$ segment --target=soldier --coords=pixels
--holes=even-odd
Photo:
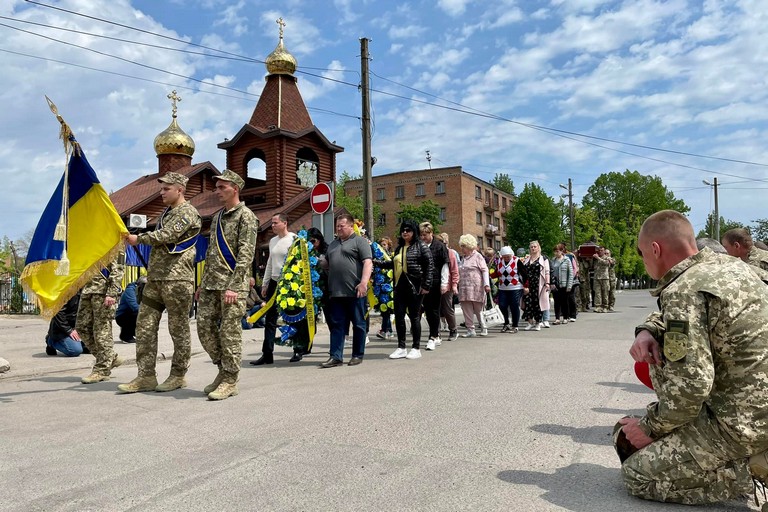
[[[754,491],[750,473],[764,484],[768,481],[768,353],[768,290],[745,265],[727,256],[716,254],[706,248],[698,252],[692,226],[682,214],[668,210],[652,214],[643,225],[638,236],[638,247],[649,275],[660,282],[651,295],[657,296],[661,311],[651,314],[643,325],[638,326],[630,353],[635,361],[648,363],[657,401],[649,404],[643,418],[624,417],[614,430],[614,443],[622,463],[623,480],[630,493],[643,499],[691,504],[711,503],[733,499]]]
[[[136,338],[136,353],[138,376],[129,383],[118,385],[119,392],[128,393],[154,390],[160,392],[170,391],[186,386],[184,377],[188,369],[191,353],[189,317],[194,291],[194,273],[195,245],[201,226],[201,220],[198,211],[184,199],[184,195],[188,178],[178,173],[169,172],[157,179],[161,184],[161,198],[167,207],[160,217],[155,230],[137,235],[128,235],[126,240],[130,245],[147,244],[152,246],[148,266],[147,283],[144,288],[137,321]],[[156,363],[158,347],[158,328],[163,311],[168,308],[168,327],[174,347],[170,376],[158,386],[156,375]]]
[[[589,310],[592,296],[592,280],[590,277],[590,273],[594,266],[594,260],[590,257],[585,257],[582,255],[580,250],[577,250],[578,265],[579,269],[578,273],[579,283],[579,299],[580,303],[579,308],[580,313]]]
[[[125,254],[121,251],[115,260],[95,275],[82,289],[76,320],[77,331],[84,344],[96,359],[90,375],[81,379],[82,384],[89,384],[109,380],[112,369],[120,365],[124,362],[113,349],[114,343],[112,329],[112,324],[121,290],[121,285],[124,273]]]
[[[609,311],[609,270],[611,259],[606,256],[604,247],[599,247],[597,253],[593,255],[594,265],[595,295],[595,307],[594,312],[601,313]]]
[[[615,270],[616,264],[616,260],[612,256],[610,250],[606,249],[604,254],[610,259],[609,268],[609,283],[608,300],[608,311],[613,312],[615,304],[616,297],[616,293],[617,279]]]
[[[755,247],[751,235],[746,229],[740,228],[735,228],[726,232],[722,238],[722,243],[729,255],[739,258],[751,265],[755,266],[763,270],[768,271],[768,251]]]
[[[249,275],[254,256],[258,224],[254,213],[240,201],[239,194],[246,182],[232,170],[225,170],[221,176],[216,176],[216,194],[225,207],[214,215],[211,227],[210,238],[201,284],[196,293],[198,304],[197,332],[201,343],[219,370],[213,382],[203,389],[210,400],[221,400],[238,394],[237,384],[241,362],[242,348],[242,333],[241,320],[246,309],[246,298],[250,289]]]

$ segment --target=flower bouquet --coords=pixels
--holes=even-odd
[[[370,305],[376,311],[380,313],[393,312],[394,307],[393,302],[393,270],[374,266],[374,268],[368,295]],[[388,261],[391,257],[375,242],[371,242],[371,248],[374,259]]]

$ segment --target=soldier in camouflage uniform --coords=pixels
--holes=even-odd
[[[118,299],[121,292],[121,285],[124,273],[125,254],[121,252],[115,260],[95,275],[83,288],[77,314],[76,326],[81,340],[95,358],[95,362],[90,375],[81,379],[81,383],[88,384],[109,380],[112,369],[121,365],[124,361],[115,352],[113,348],[114,344],[112,329],[112,321],[115,315]]]
[[[750,233],[746,229],[740,228],[736,228],[728,231],[722,236],[722,243],[728,253],[732,256],[738,257],[749,264],[768,272],[768,251],[759,248],[755,246]]]
[[[638,327],[630,353],[635,361],[649,363],[651,376],[658,400],[649,404],[644,418],[622,418],[614,431],[614,443],[622,463],[623,480],[630,493],[643,499],[691,504],[713,503],[737,498],[754,491],[750,474],[764,484],[768,481],[768,358],[768,289],[744,263],[706,248],[698,252],[691,223],[678,212],[668,210],[655,213],[645,221],[639,235],[638,247],[649,275],[660,282],[652,294],[657,296],[661,311],[650,315],[644,324]]]
[[[593,256],[594,266],[595,298],[595,304],[594,312],[599,313],[607,312],[609,309],[609,271],[611,259],[605,255],[605,247],[600,247],[597,253]]]
[[[169,172],[157,179],[161,184],[161,198],[167,207],[159,219],[155,230],[137,235],[128,235],[126,242],[132,245],[147,244],[152,246],[148,266],[147,283],[144,289],[137,320],[136,337],[136,352],[138,376],[129,383],[118,386],[119,392],[128,393],[154,390],[160,392],[169,391],[186,386],[184,378],[188,368],[191,355],[189,317],[194,291],[194,277],[195,243],[201,227],[201,219],[197,210],[185,200],[184,193],[188,178],[178,173]],[[158,330],[162,312],[168,308],[168,327],[174,347],[170,376],[158,386],[156,375],[156,363],[158,347]]]
[[[609,276],[608,307],[608,311],[614,312],[615,303],[616,297],[616,293],[617,279],[615,270],[616,264],[616,260],[612,256],[610,250],[606,249],[604,254],[610,259],[609,268]]]
[[[238,394],[237,383],[241,364],[242,344],[242,330],[241,321],[246,309],[246,300],[249,290],[250,271],[254,256],[258,223],[254,214],[239,198],[239,192],[245,185],[244,180],[231,170],[225,170],[221,176],[217,176],[216,194],[225,206],[213,218],[208,249],[201,284],[196,293],[198,304],[197,332],[201,343],[219,370],[215,380],[203,390],[210,400],[221,400]]]

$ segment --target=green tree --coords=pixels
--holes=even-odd
[[[348,195],[345,189],[346,183],[351,180],[356,180],[362,178],[359,176],[353,178],[345,169],[341,174],[337,181],[334,198],[335,206],[344,207],[355,219],[364,219],[364,208],[362,195]],[[381,211],[381,206],[375,203],[373,205],[373,216],[374,220],[378,219]],[[377,240],[381,235],[378,228],[374,225],[373,234],[374,240]],[[366,229],[370,231],[370,227],[366,225]]]
[[[506,174],[497,173],[491,182],[492,185],[503,192],[507,193],[513,196],[515,195],[514,188],[514,184],[511,178]]]
[[[751,231],[753,239],[754,240],[764,241],[762,242],[768,243],[768,218],[763,219],[757,219],[752,221],[755,225],[751,227]]]
[[[562,214],[559,207],[551,197],[546,194],[542,188],[532,183],[527,183],[506,215],[507,239],[510,246],[514,248],[523,247],[527,248],[530,241],[539,240],[543,252],[550,253],[552,247],[563,240],[565,233],[561,226]]]
[[[644,274],[644,267],[636,249],[639,230],[645,218],[658,211],[668,209],[686,213],[691,209],[682,200],[675,198],[674,194],[666,188],[659,177],[645,175],[627,169],[624,173],[614,172],[601,174],[589,188],[583,199],[583,207],[594,211],[597,223],[597,242],[611,249],[613,256],[617,258],[619,267],[616,273],[629,276]],[[585,240],[576,240],[580,243]]]
[[[440,213],[441,209],[440,205],[431,200],[425,200],[418,204],[412,203],[399,203],[400,210],[397,213],[399,222],[403,220],[409,219],[419,223],[426,221],[431,223],[435,232],[439,232],[439,228],[442,224],[440,217]]]
[[[710,213],[707,217],[707,220],[704,228],[697,233],[696,238],[700,238],[704,237],[709,238],[717,238],[715,234],[714,217],[714,213]],[[727,230],[738,228],[746,228],[743,224],[737,221],[727,220],[721,215],[719,225],[719,237],[722,238],[722,236]]]

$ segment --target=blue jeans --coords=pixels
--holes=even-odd
[[[509,313],[511,310],[512,316],[512,327],[518,327],[520,316],[520,302],[523,292],[522,288],[517,290],[499,290],[498,297],[498,304],[503,316],[505,325],[509,325]]]
[[[77,357],[83,353],[83,346],[82,342],[73,340],[71,337],[67,337],[56,341],[47,340],[46,343],[67,357]]]
[[[351,321],[353,334],[352,357],[363,358],[365,348],[365,339],[367,335],[365,312],[368,298],[344,297],[331,297],[328,301],[326,311],[328,325],[330,332],[330,357],[339,360],[343,360],[343,355],[346,325]]]
[[[241,320],[241,325],[243,330],[247,330],[251,329],[255,327],[264,327],[265,324],[263,315],[256,323],[252,324],[247,321],[247,318],[254,314],[260,310],[262,306],[261,304],[255,304],[251,309],[247,311],[243,318]]]
[[[391,313],[388,311],[381,314],[382,321],[381,322],[381,331],[388,333],[392,333]]]

